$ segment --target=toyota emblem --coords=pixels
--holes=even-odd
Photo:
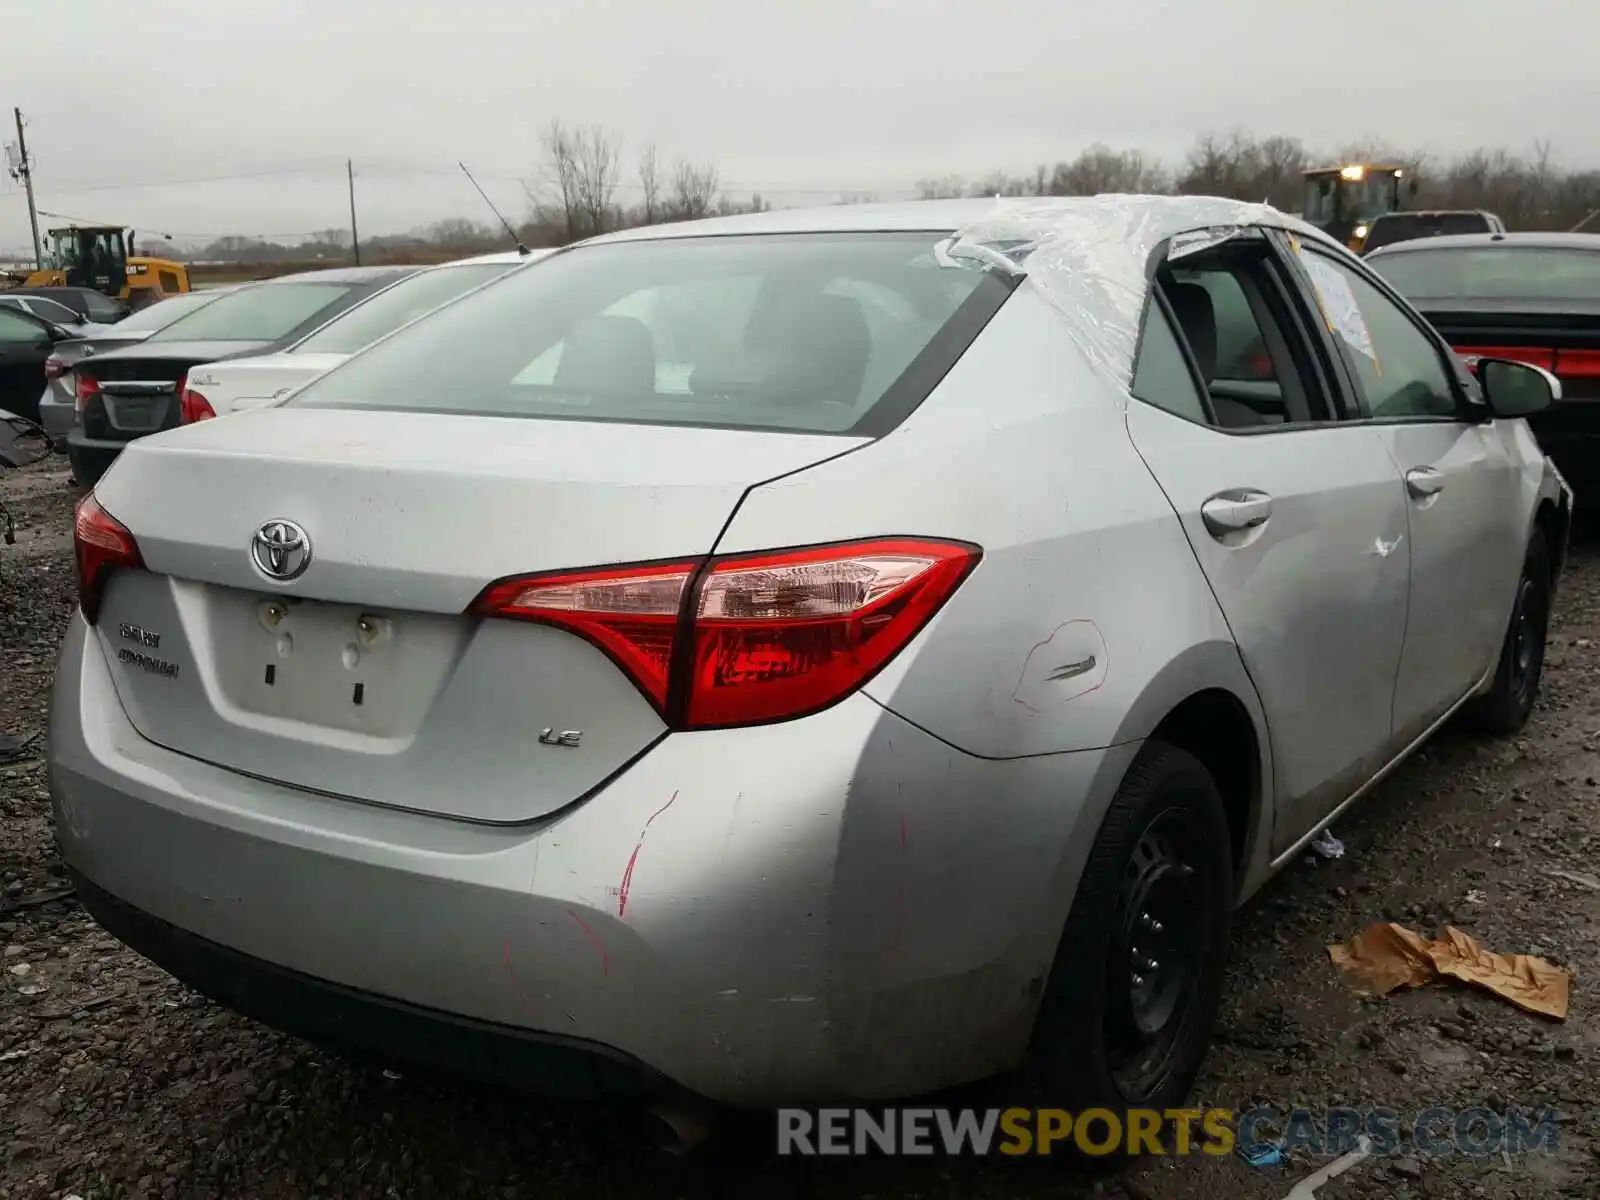
[[[272,580],[284,582],[292,580],[303,574],[311,562],[312,554],[310,540],[304,529],[295,522],[281,519],[274,519],[263,524],[252,537],[250,548],[252,562],[261,573]]]

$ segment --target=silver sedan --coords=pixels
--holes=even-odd
[[[1558,386],[1539,369],[1490,359],[1468,375],[1429,326],[1355,257],[1307,226],[1265,207],[1196,198],[1106,198],[835,207],[658,227],[606,236],[513,271],[362,352],[277,406],[132,442],[76,518],[81,597],[55,683],[50,759],[57,832],[87,907],[111,932],[206,993],[289,1031],[538,1086],[677,1086],[738,1105],[909,1095],[1023,1066],[1056,1104],[1167,1107],[1192,1087],[1218,1001],[1233,909],[1454,713],[1500,735],[1518,730],[1535,702],[1553,588],[1565,556],[1572,497],[1520,418],[1549,404]]]

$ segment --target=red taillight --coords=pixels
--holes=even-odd
[[[100,385],[96,377],[79,372],[76,377],[75,392],[75,409],[81,413],[87,404],[92,398],[100,393]]]
[[[215,418],[216,414],[210,402],[200,393],[188,385],[186,378],[180,383],[180,424],[188,424]]]
[[[50,354],[44,362],[44,372],[47,380],[57,380],[67,371],[65,365],[57,354]]]
[[[105,511],[91,494],[83,498],[75,511],[74,542],[81,608],[88,623],[92,625],[97,621],[101,600],[109,575],[116,569],[143,569],[144,565],[137,544],[128,529]]]
[[[831,546],[517,578],[491,585],[471,608],[475,614],[537,621],[567,629],[595,643],[619,664],[674,729],[735,726],[791,719],[826,708],[861,687],[925,626],[981,558],[980,549],[965,543],[915,538],[887,538]]]
[[[1558,353],[1555,373],[1562,378],[1577,378],[1592,379],[1600,376],[1600,351],[1592,350],[1563,350]]]

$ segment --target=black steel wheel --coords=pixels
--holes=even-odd
[[[1214,782],[1201,763],[1183,749],[1153,741],[1146,744],[1128,772],[1104,820],[1085,867],[1036,1019],[1027,1073],[1041,1104],[1112,1109],[1177,1107],[1185,1099],[1204,1058],[1222,987],[1234,897],[1234,869],[1226,812]]]

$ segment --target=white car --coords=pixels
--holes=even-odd
[[[554,251],[538,250],[527,252],[513,251],[480,256],[437,266],[407,277],[345,312],[283,351],[209,364],[189,372],[183,403],[184,423],[268,405],[346,361],[353,354],[399,328],[520,265],[545,257]]]

